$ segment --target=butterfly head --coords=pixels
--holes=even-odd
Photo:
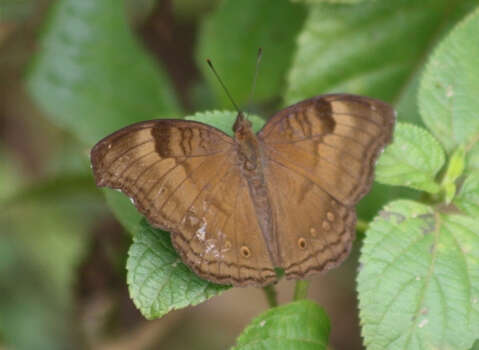
[[[247,134],[252,133],[252,125],[250,121],[246,119],[245,114],[241,111],[239,111],[237,115],[236,120],[233,126],[233,130],[235,134],[235,138],[238,139],[244,138]]]

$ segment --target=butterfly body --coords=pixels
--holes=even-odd
[[[379,153],[391,139],[395,118],[393,109],[385,103],[371,98],[344,94],[333,94],[315,97],[285,108],[273,116],[257,134],[253,132],[249,121],[239,112],[233,128],[234,138],[230,137],[214,127],[193,121],[163,119],[138,123],[118,131],[100,141],[91,151],[91,161],[97,185],[121,190],[132,199],[138,209],[152,225],[171,232],[172,243],[184,262],[200,276],[213,282],[241,286],[252,285],[263,286],[277,281],[275,267],[283,268],[286,278],[303,278],[314,273],[326,271],[340,264],[349,254],[355,235],[355,205],[370,189],[373,179],[374,164]]]
[[[280,267],[281,265],[279,250],[275,233],[273,222],[273,213],[264,172],[265,157],[263,149],[264,145],[261,139],[253,132],[251,124],[240,111],[233,126],[234,137],[236,144],[236,155],[238,159],[238,167],[248,187],[250,197],[254,205],[257,220],[266,244],[267,250],[274,267]]]

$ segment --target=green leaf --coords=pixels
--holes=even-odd
[[[466,165],[467,163],[467,170],[471,172],[474,171],[479,171],[479,143],[474,144],[476,145],[472,145],[468,151]]]
[[[479,70],[476,59],[479,55],[479,11],[475,12],[456,27],[440,44],[432,56],[426,68],[419,92],[419,105],[423,121],[449,152],[461,144],[466,145],[466,149],[479,141],[479,119],[476,114],[479,109],[479,100],[474,92],[479,90]]]
[[[38,45],[38,49],[30,68],[27,83],[29,92],[46,111],[50,119],[58,125],[69,130],[90,146],[108,134],[124,126],[137,121],[153,119],[155,117],[172,117],[179,111],[176,99],[164,74],[144,52],[133,36],[125,17],[124,4],[114,0],[60,0],[52,7],[49,20]]]
[[[479,222],[477,218],[435,212],[432,208],[416,202],[400,200],[388,204],[371,224],[366,234],[361,253],[358,283],[360,315],[365,346],[369,349],[469,349],[479,332]]]
[[[290,350],[318,350],[327,348],[330,326],[329,320],[325,311],[311,300],[302,300],[271,309],[254,319],[250,325],[246,328],[237,340],[237,346],[232,349],[237,350],[261,350],[265,349]]]
[[[450,158],[445,174],[441,183],[442,188],[445,193],[445,200],[448,205],[454,197],[456,193],[456,181],[462,174],[464,170],[465,164],[465,150],[463,146],[459,146],[453,153]]]
[[[140,228],[140,223],[143,217],[137,209],[131,202],[130,198],[121,192],[110,189],[104,189],[103,192],[105,196],[106,201],[113,213],[116,218],[126,230],[130,233],[134,235]]]
[[[426,130],[410,124],[398,123],[395,130],[393,143],[387,147],[377,162],[376,175],[376,181],[386,184],[404,186],[433,193],[437,193],[441,187],[435,181],[435,177],[444,164],[445,160],[444,152],[439,144]]]
[[[459,193],[456,197],[453,202],[456,205],[465,212],[469,214],[474,217],[479,217],[479,173],[471,173],[465,180],[461,188]]]
[[[182,263],[178,255],[171,244],[169,233],[151,228],[146,222],[142,220],[141,229],[134,237],[133,243],[129,251],[127,263],[127,280],[131,297],[137,307],[146,318],[150,319],[159,318],[172,310],[198,304],[226,290],[230,286],[218,285],[201,279]]]
[[[477,5],[477,1],[466,0],[458,1],[452,4],[447,0],[428,0],[419,2],[414,0],[399,0],[395,1],[365,1],[354,4],[331,4],[323,3],[311,6],[304,28],[299,37],[298,48],[288,77],[289,85],[286,97],[286,104],[290,104],[309,97],[328,92],[347,92],[379,98],[401,106],[399,119],[417,122],[415,110],[406,107],[415,105],[415,90],[417,74],[422,70],[423,61],[435,41],[454,23],[472,8]],[[406,104],[399,103],[404,99],[408,100]]]
[[[465,150],[463,146],[459,146],[453,153],[449,161],[448,167],[445,174],[443,179],[443,183],[454,183],[462,174],[464,170],[465,166]]]
[[[279,96],[285,84],[285,75],[291,61],[295,46],[295,41],[297,34],[301,28],[305,15],[305,8],[298,4],[294,4],[287,0],[226,0],[221,2],[216,10],[203,22],[200,32],[198,48],[196,55],[198,66],[212,87],[222,107],[230,107],[231,105],[224,91],[205,62],[210,57],[215,67],[230,90],[231,94],[239,105],[247,104],[251,88],[255,69],[256,55],[259,47],[263,48],[263,56],[255,94],[255,100],[264,100]]]
[[[217,5],[220,0],[204,0],[200,1],[194,0],[173,0],[171,4],[172,8],[172,11],[176,18],[178,18],[183,21],[192,20],[204,16],[206,12],[210,11],[213,7]]]

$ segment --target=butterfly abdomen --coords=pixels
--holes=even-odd
[[[264,176],[262,149],[256,136],[249,127],[246,130],[242,130],[242,136],[236,138],[237,144],[237,153],[238,165],[242,176],[248,186],[250,197],[254,206],[258,223],[263,235],[269,255],[274,266],[280,266],[280,260],[279,247],[275,235],[272,217],[272,207],[270,198]]]

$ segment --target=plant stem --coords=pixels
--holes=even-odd
[[[305,299],[307,298],[308,290],[310,283],[309,281],[303,280],[298,280],[296,283],[294,294],[294,298],[295,302],[297,300]]]
[[[263,288],[263,290],[264,292],[269,305],[271,308],[274,307],[278,306],[277,295],[277,293],[275,287],[272,285],[270,285]]]

